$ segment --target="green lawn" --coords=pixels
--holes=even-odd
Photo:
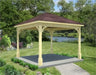
[[[82,56],[84,57],[84,61],[76,63],[78,65],[87,71],[92,75],[96,75],[96,47],[87,46],[86,44],[82,44]],[[58,42],[54,42],[53,45],[54,53],[62,53],[70,55],[74,56],[72,55],[77,55],[78,48],[77,45],[78,47],[77,43],[70,43]],[[24,71],[26,68],[23,67],[18,64],[16,64],[12,62],[11,63],[11,58],[16,56],[16,51],[7,51],[2,53],[1,52],[0,57],[4,59],[8,64],[13,65],[19,70]],[[33,44],[33,48],[31,49],[21,49],[20,52],[21,56],[35,55],[38,54],[38,42],[34,42]],[[27,73],[27,75],[36,75],[36,72],[39,71],[46,73],[48,69],[49,71],[50,69],[51,74],[54,75],[60,75],[60,74],[54,67],[50,67],[50,68],[39,69],[35,71],[28,70]],[[43,42],[43,54],[51,53],[50,52],[50,42]]]

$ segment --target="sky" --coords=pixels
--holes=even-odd
[[[61,0],[53,0],[55,4],[54,8],[55,10],[55,12],[59,12],[60,10],[59,9],[61,8],[58,8],[57,3]],[[66,2],[75,1],[72,3],[76,3],[77,0],[65,0]],[[92,0],[92,3],[95,3],[96,1],[96,0]]]

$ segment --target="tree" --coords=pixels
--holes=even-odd
[[[96,17],[95,13],[93,13],[89,15],[86,19],[84,25],[85,23],[84,33],[85,31],[85,41],[89,42],[94,46],[96,46]]]
[[[70,1],[68,4],[65,0],[60,0],[58,3],[58,7],[62,8],[60,10],[61,16],[70,15],[71,15],[74,9],[73,8],[73,2]]]
[[[76,10],[78,14],[78,21],[85,25],[83,29],[82,30],[85,35],[85,41],[89,42],[93,45],[96,45],[96,34],[95,36],[96,32],[95,34],[96,27],[95,23],[96,24],[95,20],[96,20],[95,16],[96,18],[95,13],[96,15],[96,10],[95,6],[96,8],[95,4],[93,5],[91,4],[91,0],[78,0],[78,2],[76,4]]]
[[[96,30],[95,32],[96,28],[96,20],[95,22],[96,18],[96,3],[94,4],[92,4],[91,0],[78,0],[76,4],[75,3],[75,8],[73,9],[75,9],[74,11],[71,6],[74,6],[72,4],[68,3],[67,4],[65,0],[60,0],[58,4],[59,5],[61,9],[60,10],[61,16],[63,16],[69,19],[70,19],[80,22],[80,23],[85,25],[82,29],[83,34],[85,34],[85,39],[86,41],[91,43],[92,45],[96,46]],[[71,9],[73,10],[69,10]],[[70,11],[70,15],[69,13]]]
[[[6,28],[7,27],[11,25],[18,24],[16,23],[20,22],[21,15],[19,14],[16,8],[12,3],[11,0],[0,0],[0,20],[1,22],[5,22],[7,24]]]
[[[52,12],[54,9],[54,4],[53,0],[35,0],[36,5],[35,6],[36,10],[35,10],[38,14],[39,11]],[[32,8],[32,7],[31,6],[31,8]]]
[[[16,28],[14,28],[14,24],[15,25],[19,23],[29,19],[32,18],[38,14],[38,12],[43,11],[48,12],[52,12],[54,9],[54,4],[53,0],[0,0],[0,29],[4,30],[3,31],[3,35],[8,34],[8,35],[11,39],[12,41],[16,42]],[[37,40],[37,37],[36,36],[31,36],[33,37],[31,38]],[[22,40],[21,38],[19,39],[23,41],[27,39],[25,38]],[[34,30],[32,34],[34,33],[35,34]],[[31,33],[30,31],[29,33]],[[36,37],[36,39],[34,38]],[[37,36],[37,33],[36,34]]]
[[[35,16],[39,13],[38,12],[42,11],[47,12],[52,12],[54,9],[54,4],[53,0],[17,0],[16,3],[15,3],[19,11],[25,10],[29,10],[31,13],[31,15]]]
[[[81,11],[82,11],[82,10],[85,5],[87,0],[78,0],[76,4],[75,5],[76,10]]]
[[[92,11],[95,15],[96,13],[96,2],[93,6],[93,9]]]
[[[75,8],[77,12],[78,21],[81,23],[84,23],[85,18],[92,12],[92,9],[91,0],[78,0],[76,4],[75,3]]]
[[[6,23],[4,22],[0,22],[0,29],[1,29],[6,26]]]
[[[13,42],[14,39],[16,39],[16,28],[14,28],[14,24],[15,25],[21,22],[29,19],[33,17],[30,12],[31,11],[25,10],[27,11],[22,10],[24,11],[18,11],[17,7],[16,6],[14,1],[16,0],[0,0],[0,29],[4,30],[3,31],[3,35],[8,34],[9,38],[10,36]]]

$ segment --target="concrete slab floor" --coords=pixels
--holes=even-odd
[[[44,54],[42,55],[43,59],[43,65],[38,67],[41,68],[42,68],[54,66],[65,64],[71,63],[75,62],[82,61],[82,58],[80,61],[79,59],[74,57],[75,58],[72,57],[64,56],[53,54]],[[33,55],[31,56],[24,56],[17,58],[31,64],[38,65],[38,55]]]

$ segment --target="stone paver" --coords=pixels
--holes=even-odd
[[[71,63],[70,64],[66,64],[57,66],[55,66],[57,70],[62,74],[60,75],[91,75],[89,73],[84,70],[80,67],[75,64]]]

